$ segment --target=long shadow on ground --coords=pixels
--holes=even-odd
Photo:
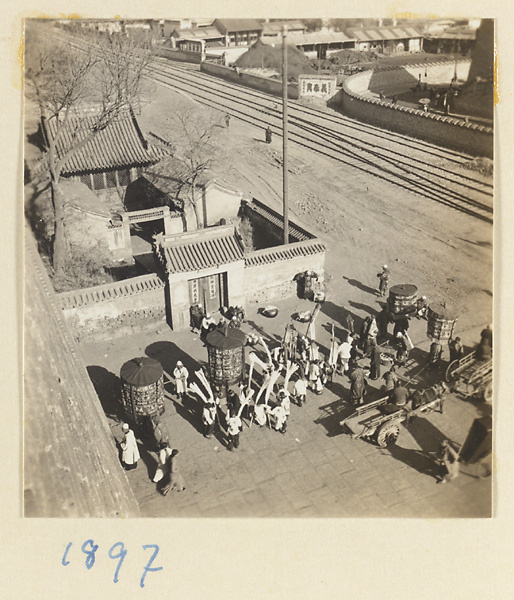
[[[123,414],[121,402],[121,383],[119,377],[115,375],[103,367],[94,365],[86,367],[88,374],[92,382],[106,416],[118,422],[123,419]]]
[[[368,286],[360,282],[360,281],[343,276],[343,280],[344,279],[351,285],[355,287],[356,287],[362,291],[369,293],[375,296],[376,294],[376,289]]]

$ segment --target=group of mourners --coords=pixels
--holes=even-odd
[[[171,448],[169,434],[165,425],[157,415],[147,418],[146,427],[141,427],[143,437],[150,440],[153,449],[157,454],[158,460],[153,482],[158,484],[159,491],[165,496],[171,489],[179,492],[185,490],[185,483],[179,468],[177,457],[179,450]],[[118,442],[121,452],[121,460],[123,467],[127,470],[137,469],[137,462],[141,459],[135,433],[128,423],[122,423],[122,429],[123,439]]]
[[[212,314],[203,310],[202,304],[195,304],[190,307],[190,327],[192,332],[198,332],[202,341],[204,341],[209,333],[217,328],[221,329],[227,327],[239,329],[245,318],[245,312],[243,308],[239,306],[222,307],[220,318],[218,322],[213,318]]]
[[[288,325],[281,343],[270,349],[263,338],[252,332],[245,337],[251,349],[249,353],[250,367],[248,378],[235,389],[225,383],[209,381],[202,369],[195,372],[195,382],[189,383],[190,372],[181,361],[177,361],[173,374],[177,399],[182,402],[192,392],[200,401],[197,414],[205,437],[220,436],[229,452],[238,448],[243,425],[267,427],[285,435],[292,404],[301,407],[306,403],[309,390],[316,395],[331,387],[335,375],[347,377],[349,382],[349,401],[355,406],[363,405],[368,379],[382,382],[381,390],[390,397],[389,404],[404,408],[414,398],[404,385],[405,379],[398,374],[398,368],[404,366],[413,347],[409,334],[409,317],[395,319],[392,337],[395,353],[386,372],[382,375],[383,351],[382,344],[390,339],[389,332],[390,316],[386,304],[376,316],[366,316],[357,332],[352,314],[348,311],[345,321],[345,332],[343,341],[337,341],[332,328],[332,339],[329,354],[323,356],[314,334],[314,319],[320,307],[317,303],[305,334],[300,333],[292,321]],[[165,494],[171,489],[181,490],[185,487],[176,462],[177,450],[172,449],[164,425],[154,416],[150,424],[159,462],[153,481],[159,483],[161,492]],[[193,305],[190,311],[192,331],[197,331],[204,342],[209,333],[217,328],[240,327],[246,315],[240,306],[224,308],[218,322],[199,305]],[[134,433],[127,424],[123,424],[124,439],[121,443],[123,465],[128,469],[135,468],[139,455]],[[381,298],[386,295],[389,283],[389,269],[385,264],[377,275],[378,281],[377,293]],[[492,333],[489,326],[481,334],[480,354],[489,355],[492,344]],[[460,338],[456,337],[450,344],[450,361],[457,360],[463,356],[464,351]],[[429,365],[437,364],[441,357],[440,344],[434,342],[429,352]],[[413,316],[425,319],[428,305],[423,295],[418,301]],[[445,446],[441,454],[442,463],[452,462],[451,447]],[[256,369],[261,366],[260,382]]]

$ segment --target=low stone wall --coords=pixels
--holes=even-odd
[[[80,342],[118,337],[150,329],[166,323],[165,284],[159,276],[150,274],[111,284],[58,294],[57,297],[68,325],[76,340]]]
[[[172,60],[183,62],[187,62],[191,63],[200,64],[203,59],[202,53],[169,48],[160,48],[155,51],[155,55]]]
[[[493,157],[493,128],[464,121],[448,116],[393,104],[388,100],[383,101],[371,95],[368,90],[373,76],[373,72],[363,72],[348,78],[343,85],[343,89],[332,99],[333,106],[340,107],[345,115],[393,131],[473,155]],[[432,69],[438,69],[437,73],[440,77],[442,65],[437,64],[427,66],[427,74]],[[413,65],[408,68],[414,74],[426,65]],[[454,68],[454,63],[446,63],[444,72],[448,72],[448,67]],[[396,69],[388,69],[389,76],[393,77],[392,72]]]
[[[201,65],[201,70],[211,75],[265,92],[279,96],[282,96],[282,82],[279,80],[275,80],[255,75],[248,74],[241,71],[238,74],[235,69],[205,61]],[[288,98],[293,99],[298,99],[298,85],[289,83],[288,86]]]
[[[293,279],[296,274],[308,270],[314,270],[320,277],[320,284],[324,279],[325,246],[316,239],[289,245],[285,247],[276,247],[252,252],[245,255],[244,286],[247,303],[264,303],[295,296],[297,292],[297,284]]]

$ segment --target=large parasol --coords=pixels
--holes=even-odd
[[[120,376],[122,380],[132,385],[139,387],[143,387],[157,382],[163,376],[163,367],[157,360],[147,357],[138,357],[128,361],[121,367]]]

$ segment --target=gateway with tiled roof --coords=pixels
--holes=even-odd
[[[181,273],[194,272],[242,260],[244,259],[243,247],[233,226],[220,226],[172,236],[168,239],[164,238],[162,242],[160,259],[164,263],[167,273]]]

